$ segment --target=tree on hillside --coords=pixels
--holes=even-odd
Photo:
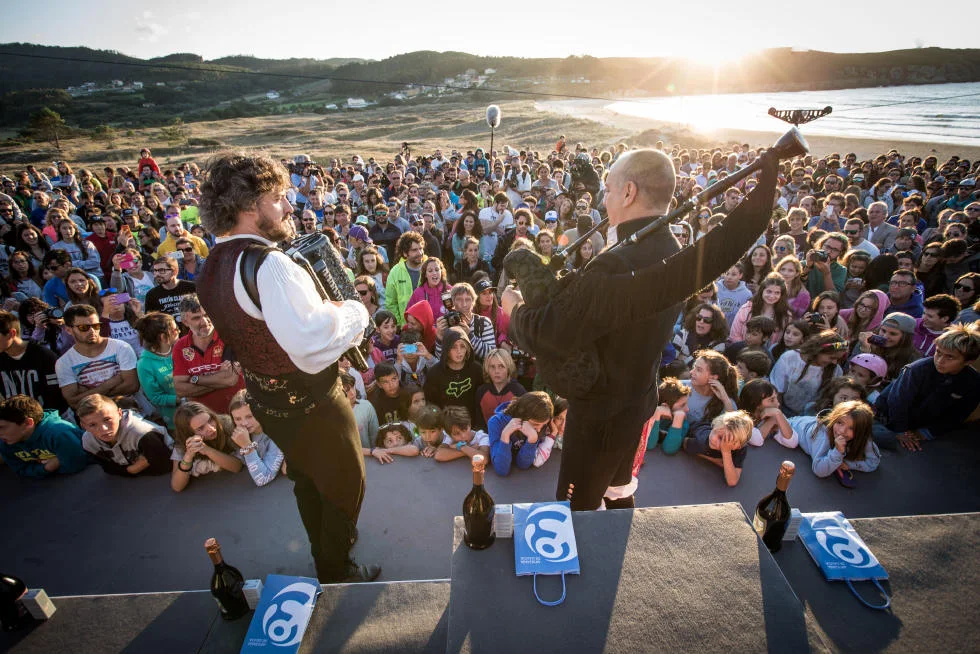
[[[114,149],[117,134],[115,129],[108,125],[102,124],[93,129],[92,134],[92,139],[95,141],[99,141],[105,144],[107,149]]]
[[[178,146],[184,144],[188,135],[188,129],[181,118],[177,117],[172,120],[169,125],[161,130],[161,137],[173,146]]]
[[[68,126],[58,113],[45,106],[30,116],[28,124],[28,131],[32,136],[36,136],[52,142],[59,151],[61,150],[60,142],[60,138],[67,135],[69,131]]]

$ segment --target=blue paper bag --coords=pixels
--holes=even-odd
[[[254,614],[241,649],[241,653],[270,652],[285,654],[297,651],[309,622],[317,597],[322,591],[318,581],[312,578],[277,575],[269,575],[266,579],[260,600]]]
[[[580,574],[580,568],[569,501],[513,505],[514,519],[515,568],[518,576],[534,575],[534,594],[540,603],[547,606],[554,606],[563,602],[566,596],[565,574]],[[562,575],[562,595],[557,601],[544,601],[539,597],[536,585],[537,575],[556,575]]]
[[[889,575],[840,511],[835,512],[811,513],[802,514],[803,519],[800,527],[799,536],[808,551],[828,581],[844,580],[859,600],[870,608],[883,609],[890,605],[890,599],[877,580],[887,580]],[[864,600],[854,589],[852,581],[873,581],[886,600],[883,605],[873,605]]]

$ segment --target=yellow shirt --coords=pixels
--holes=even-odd
[[[167,237],[160,245],[157,250],[157,258],[161,257],[176,251],[176,241],[171,234],[167,231]],[[188,233],[184,238],[187,238],[192,244],[196,253],[202,257],[207,257],[209,253],[209,249],[206,243],[198,237]]]

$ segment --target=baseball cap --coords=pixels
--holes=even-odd
[[[372,242],[367,230],[360,224],[360,218],[359,216],[357,223],[349,229],[348,238],[356,238],[365,242]]]
[[[959,187],[965,187],[972,188],[976,186],[976,180],[973,178],[966,178],[959,182]]]
[[[473,284],[473,287],[477,294],[479,294],[486,290],[495,288],[489,279],[482,277]]]
[[[882,378],[887,376],[887,364],[883,358],[877,355],[868,353],[862,353],[853,357],[848,361],[852,364],[868,369],[875,375]]]
[[[368,226],[369,224],[369,220],[367,216],[363,215],[359,215],[355,221],[355,225],[359,225]]]
[[[907,314],[899,312],[894,312],[887,315],[881,324],[884,326],[889,326],[898,329],[903,332],[911,334],[915,333],[916,323],[914,318]]]
[[[557,211],[551,210],[546,213],[544,218],[545,222],[558,222],[558,215]]]
[[[364,181],[364,178],[360,173],[356,174],[352,177],[352,181]]]

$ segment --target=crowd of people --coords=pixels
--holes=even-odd
[[[855,486],[854,471],[871,472],[880,464],[880,447],[914,449],[963,425],[980,403],[980,299],[980,195],[976,186],[980,162],[904,155],[894,150],[863,162],[854,154],[807,155],[781,164],[768,229],[738,263],[686,302],[661,360],[658,408],[646,423],[634,463],[634,477],[650,449],[701,456],[721,467],[726,484],[737,485],[747,452],[770,441],[808,453],[814,474]],[[0,366],[4,400],[0,408],[0,456],[13,472],[30,478],[75,473],[92,461],[114,476],[167,475],[176,493],[200,475],[246,470],[261,487],[289,465],[252,413],[241,367],[202,306],[196,288],[216,239],[202,227],[198,205],[202,171],[193,161],[163,170],[145,148],[134,168],[78,169],[63,160],[43,171],[31,166],[3,178],[0,199]],[[605,175],[627,145],[590,149],[561,138],[551,152],[512,149],[411,152],[407,144],[387,162],[354,155],[318,163],[306,154],[281,160],[290,173],[295,235],[322,233],[348,266],[347,274],[377,328],[370,341],[367,371],[343,357],[341,380],[356,419],[364,456],[388,465],[398,457],[429,457],[441,462],[484,454],[498,474],[545,465],[554,448],[561,448],[568,405],[537,372],[535,357],[508,339],[509,320],[498,301],[509,282],[502,265],[506,253],[522,247],[571,271],[584,267],[607,246],[605,228],[580,238],[602,222]],[[761,150],[736,144],[704,149],[657,144],[675,163],[677,204],[718,183],[724,190],[670,227],[681,247],[689,246],[720,224],[756,186],[754,178],[726,187],[725,178],[757,159]]]

